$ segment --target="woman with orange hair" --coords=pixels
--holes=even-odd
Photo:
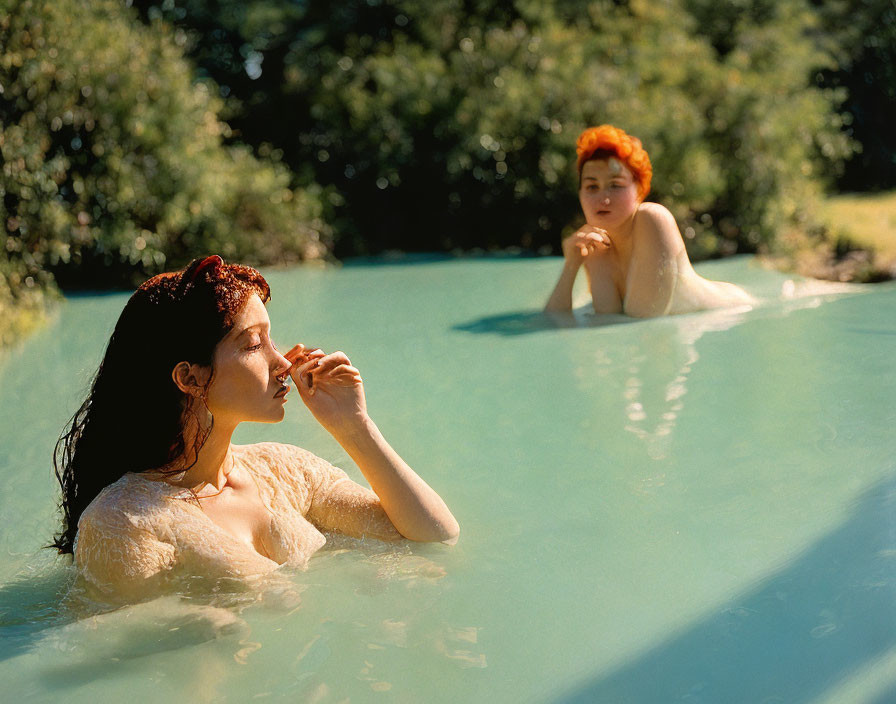
[[[586,129],[577,140],[577,166],[579,177],[579,200],[587,223],[563,240],[564,267],[546,307],[545,312],[569,312],[572,307],[572,288],[579,269],[584,264],[596,313],[623,313],[636,317],[649,317],[753,303],[752,297],[734,284],[705,280],[693,270],[678,225],[669,210],[660,204],[643,202],[650,189],[652,169],[649,157],[638,139],[613,126],[603,125]]]

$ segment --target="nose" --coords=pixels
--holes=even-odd
[[[287,372],[292,365],[275,347],[274,352],[273,368],[275,372],[275,376],[281,376]]]

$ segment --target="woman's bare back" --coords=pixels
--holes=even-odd
[[[691,312],[712,308],[750,304],[754,300],[744,291],[731,283],[711,281],[703,278],[693,269],[677,224],[667,209],[657,203],[641,203],[634,217],[629,242],[621,243],[604,251],[596,251],[584,260],[595,313],[623,313],[637,317],[650,317]]]

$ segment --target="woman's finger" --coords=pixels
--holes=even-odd
[[[306,388],[311,389],[313,385],[313,378],[309,372],[318,364],[319,360],[317,359],[311,359],[297,366],[295,364],[291,367],[289,372],[299,387],[304,384]]]
[[[350,365],[339,365],[335,367],[323,367],[319,366],[312,369],[308,372],[313,378],[316,383],[327,382],[332,379],[345,377],[360,378],[360,372],[354,367]]]
[[[298,344],[282,355],[292,364],[293,364],[299,359],[303,357],[304,349],[304,345]]]
[[[295,359],[290,361],[295,365],[300,365],[305,363],[309,361],[316,361],[320,359],[324,356],[323,352],[319,350],[315,350],[310,352],[307,351],[303,353]]]
[[[319,369],[324,370],[331,369],[342,364],[350,364],[350,360],[343,352],[339,351],[324,356],[320,358]]]
[[[359,376],[348,374],[339,374],[341,375],[329,376],[322,380],[317,380],[315,384],[310,390],[313,392],[317,389],[325,390],[334,387],[351,387],[362,383]]]
[[[293,364],[302,363],[312,358],[318,358],[324,355],[323,351],[318,348],[310,348],[302,344],[298,344],[293,347],[286,353],[283,356]]]
[[[334,368],[327,373],[327,377],[344,377],[342,376],[351,377],[356,377],[360,378],[360,371],[351,365],[341,365],[335,368]]]

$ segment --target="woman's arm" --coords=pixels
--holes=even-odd
[[[572,308],[572,292],[575,280],[582,262],[575,263],[565,259],[561,274],[549,299],[544,308],[544,312],[549,313],[554,313],[571,312]]]
[[[577,231],[563,240],[562,247],[564,258],[564,265],[559,279],[544,309],[547,313],[571,312],[572,306],[572,293],[575,280],[579,270],[586,257],[591,253],[600,251],[609,247],[609,241],[604,231],[586,224]]]
[[[459,525],[439,495],[427,485],[387,442],[373,421],[368,418],[364,423],[335,437],[358,466],[378,498],[381,506],[399,533],[407,539],[426,542],[455,542],[459,534]]]
[[[458,524],[441,497],[418,476],[388,443],[367,413],[363,385],[358,371],[341,352],[325,355],[318,350],[306,352],[304,346],[298,346],[285,355],[293,364],[290,372],[304,401],[315,417],[335,438],[359,467],[375,494],[380,506],[399,533],[409,540],[432,542],[455,542],[459,533]],[[369,511],[377,509],[347,484],[339,490],[328,489],[325,501],[327,509],[338,514],[356,512],[364,523],[369,522]]]

